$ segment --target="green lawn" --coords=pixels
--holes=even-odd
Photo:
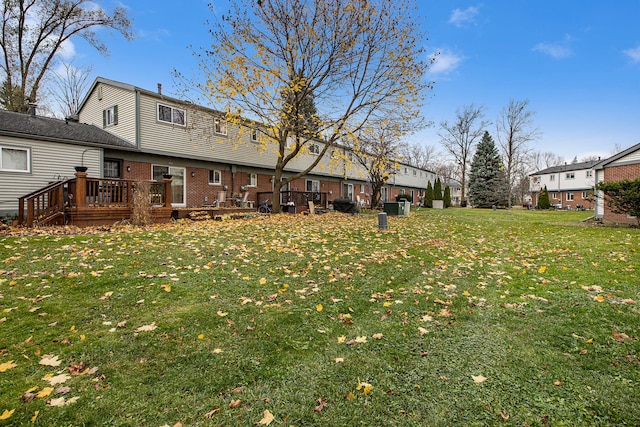
[[[592,227],[581,223],[590,213],[451,209],[445,211],[423,210],[408,217],[389,217],[389,232],[377,231],[377,216],[332,214],[309,216],[284,214],[241,220],[178,224],[145,230],[126,229],[79,235],[51,234],[5,237],[0,241],[0,420],[0,425],[32,425],[51,426],[250,426],[271,421],[271,426],[606,425],[640,425],[640,252],[640,229]]]

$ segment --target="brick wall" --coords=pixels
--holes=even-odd
[[[640,177],[640,163],[618,166],[605,167],[604,172],[604,182],[611,182],[620,181],[626,179],[633,180]],[[630,218],[625,214],[614,214],[607,205],[606,200],[605,201],[603,221],[606,222],[610,222],[630,224],[637,224],[638,222],[636,218]]]

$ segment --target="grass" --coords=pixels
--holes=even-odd
[[[0,244],[0,367],[14,365],[0,373],[0,418],[0,425],[29,425],[37,410],[35,425],[138,426],[249,426],[258,424],[268,410],[275,418],[271,425],[293,426],[558,425],[640,425],[640,404],[639,248],[640,230],[603,228],[582,225],[586,212],[491,211],[450,209],[443,211],[423,210],[408,217],[389,217],[389,232],[377,231],[377,217],[330,214],[317,216],[283,215],[222,222],[188,223],[145,229],[123,228],[79,235],[45,232],[35,235],[5,237]],[[72,375],[45,397],[21,398],[30,388],[35,394],[50,386],[45,376],[67,373],[72,365],[94,369],[82,375]],[[61,364],[56,367],[38,364],[44,355],[58,356]],[[372,385],[366,394],[358,382]]]

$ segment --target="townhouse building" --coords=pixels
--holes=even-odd
[[[99,77],[93,83],[79,107],[77,121],[67,120],[51,126],[61,132],[70,127],[92,131],[51,138],[42,136],[27,127],[18,131],[0,121],[0,154],[5,157],[17,154],[24,167],[9,170],[0,166],[0,187],[3,191],[0,212],[16,211],[18,197],[40,188],[56,178],[74,176],[74,166],[87,166],[89,176],[112,179],[161,181],[163,176],[171,175],[171,205],[175,208],[209,205],[217,200],[222,190],[229,195],[243,193],[249,200],[257,202],[273,190],[277,154],[255,130],[226,122],[221,112],[164,95],[160,89],[154,92],[128,84]],[[284,192],[309,192],[322,194],[321,202],[325,207],[337,198],[347,198],[367,207],[370,203],[371,189],[366,170],[356,162],[348,149],[337,147],[330,154],[325,156],[311,173],[290,183]],[[400,193],[411,194],[416,204],[422,198],[428,182],[436,180],[434,172],[401,164],[384,187],[382,201],[392,200]],[[292,162],[285,171],[285,176],[290,176],[305,169],[321,152],[323,141],[318,140]]]
[[[554,166],[534,173],[530,175],[530,182],[531,202],[533,206],[537,205],[540,191],[546,187],[548,192],[551,205],[559,209],[593,209],[594,205],[594,198],[593,191],[595,184],[595,172],[594,167],[600,160]]]

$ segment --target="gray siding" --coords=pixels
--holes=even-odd
[[[135,145],[136,141],[136,95],[134,91],[101,83],[99,83],[89,95],[87,100],[82,110],[79,115],[80,122],[92,124],[100,128],[103,128],[103,110],[118,105],[118,121],[116,125],[109,126],[103,129],[109,132],[122,138]]]
[[[83,146],[59,143],[35,141],[27,139],[3,137],[0,136],[0,144],[31,149],[31,173],[0,172],[0,213],[16,212],[18,208],[18,198],[37,190],[58,179],[73,178],[75,173],[74,167],[79,166],[84,153],[84,166],[88,167],[88,173],[92,176],[101,176],[101,161],[102,153],[101,149],[93,148],[88,149]]]

